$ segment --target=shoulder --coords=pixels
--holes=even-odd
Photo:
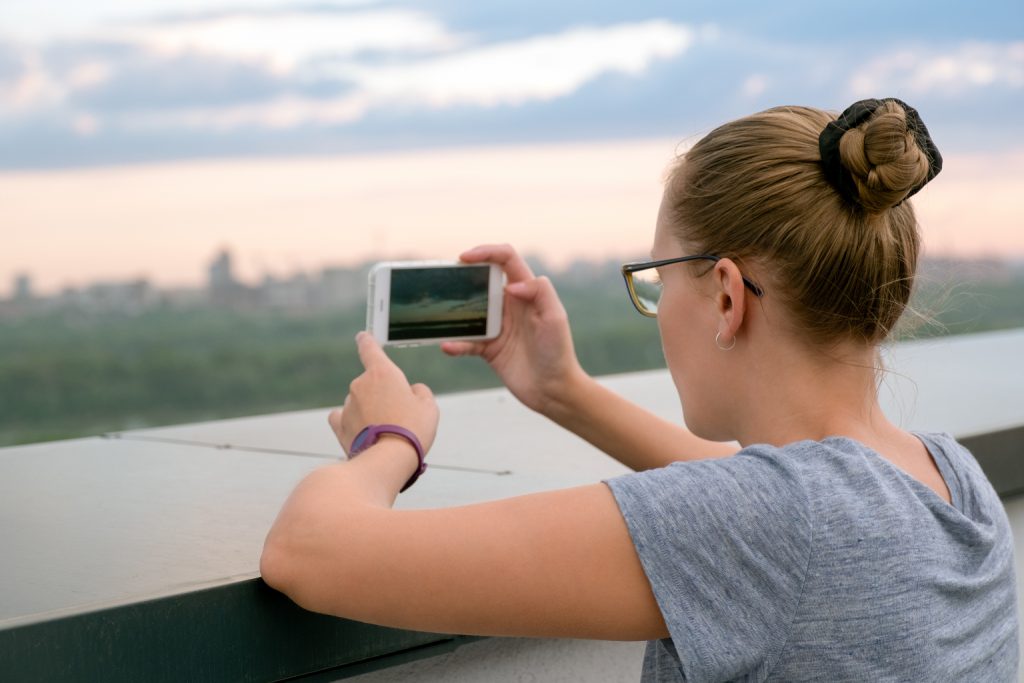
[[[1006,517],[1003,503],[979,463],[970,450],[949,433],[941,432],[915,432],[916,436],[925,444],[941,472],[950,490],[954,504],[960,511],[977,520],[985,518],[997,519],[1002,524]]]
[[[689,536],[756,537],[768,543],[781,541],[786,536],[786,544],[800,546],[805,551],[811,541],[813,514],[811,509],[810,480],[805,463],[811,459],[802,448],[757,445],[745,448],[736,454],[725,458],[680,462],[658,469],[624,475],[607,481],[628,524],[635,535],[652,537],[670,533],[678,540]]]
[[[696,679],[732,680],[744,671],[766,670],[785,644],[798,605],[816,537],[800,450],[753,445],[727,458],[676,463],[660,469],[626,475],[607,482],[615,497],[684,669]]]
[[[730,457],[676,462],[662,468],[628,474],[606,481],[618,499],[638,498],[648,501],[662,501],[666,504],[708,504],[726,502],[737,508],[763,508],[767,505],[801,506],[807,503],[809,478],[815,476],[810,471],[820,466],[813,442],[801,442],[780,447],[763,444],[749,445]]]
[[[946,432],[913,432],[925,445],[936,460],[940,460],[940,466],[945,464],[961,473],[969,474],[975,476],[985,477],[980,465],[969,449],[962,444],[952,435]]]

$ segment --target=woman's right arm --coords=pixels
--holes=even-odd
[[[528,407],[548,417],[634,470],[657,468],[675,461],[727,456],[736,452],[736,446],[700,439],[681,426],[658,417],[602,386],[584,372],[575,355],[567,315],[550,281],[544,277],[536,278],[523,260],[510,245],[488,245],[475,248],[461,255],[464,262],[491,262],[502,266],[508,278],[501,336],[486,342],[447,342],[441,348],[450,355],[479,355],[487,361],[514,395]]]
[[[662,467],[676,461],[724,457],[735,454],[738,449],[735,444],[714,442],[699,438],[684,427],[663,419],[605,387],[581,372],[582,377],[550,404],[544,414],[561,426],[573,432],[635,471]]]

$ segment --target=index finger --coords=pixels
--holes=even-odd
[[[368,370],[373,366],[377,366],[382,364],[394,366],[394,364],[373,336],[367,332],[361,331],[356,335],[357,349],[360,360],[364,368]]]
[[[534,274],[524,260],[511,245],[507,244],[499,245],[481,245],[467,251],[460,255],[460,259],[464,262],[469,263],[485,262],[494,263],[501,266],[506,274],[510,283],[514,282],[530,280],[534,278]]]

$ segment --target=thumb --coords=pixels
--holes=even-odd
[[[540,306],[546,309],[554,307],[560,307],[561,303],[553,284],[547,276],[542,276],[537,278],[538,283],[537,286],[538,290],[535,299]]]
[[[328,422],[331,428],[340,439],[341,429],[342,410],[339,408],[335,408],[328,413]]]
[[[525,302],[531,302],[535,300],[539,292],[539,282],[540,278],[534,278],[530,280],[516,282],[508,284],[505,289],[510,296]]]
[[[552,283],[548,277],[540,276],[528,281],[512,283],[505,287],[510,296],[525,302],[534,304],[543,312],[560,307],[560,301]]]
[[[412,393],[420,398],[432,398],[433,394],[432,390],[425,384],[421,383],[418,383],[411,386]]]
[[[446,355],[453,356],[482,355],[486,344],[479,342],[466,342],[442,342],[441,349]]]

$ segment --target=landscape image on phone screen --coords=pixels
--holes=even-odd
[[[487,330],[489,266],[470,266],[466,267],[398,268],[392,270],[388,339],[393,341],[450,337],[483,336]]]

